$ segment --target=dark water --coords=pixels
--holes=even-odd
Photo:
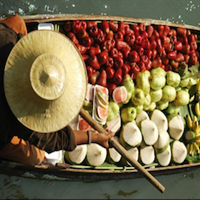
[[[166,190],[164,194],[162,194],[144,178],[129,180],[107,181],[92,182],[72,181],[60,181],[42,180],[14,177],[12,176],[0,175],[0,199],[83,199],[200,199],[200,169],[191,172],[187,172],[179,174],[155,177],[165,186]],[[197,26],[200,26],[200,0],[31,0],[0,0],[0,17],[5,17],[17,13],[20,15],[51,14],[72,14],[76,13],[81,14],[89,14],[112,15],[126,16],[140,18],[145,18],[158,19]]]

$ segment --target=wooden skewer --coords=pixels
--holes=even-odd
[[[145,178],[157,188],[160,192],[164,193],[165,189],[165,187],[147,171],[144,167],[131,156],[127,151],[116,139],[112,138],[111,137],[110,141],[109,141],[116,150],[130,163],[142,174],[143,174]],[[92,127],[99,132],[102,133],[108,134],[108,132],[99,124],[82,108],[81,107],[80,114],[85,121]]]

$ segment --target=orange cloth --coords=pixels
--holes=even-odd
[[[13,161],[18,162],[25,164],[31,165],[33,166],[39,164],[43,161],[45,155],[45,151],[39,149],[33,145],[32,145],[27,141],[22,140],[24,139],[20,139],[16,136],[14,136],[10,143],[6,145],[5,146],[1,151],[0,149],[0,158]]]
[[[19,14],[16,14],[4,20],[5,23],[10,27],[18,34],[19,33],[23,33],[21,34],[27,35],[27,28],[25,22],[22,18],[17,15]]]

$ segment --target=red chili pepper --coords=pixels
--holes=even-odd
[[[125,35],[128,34],[134,34],[134,31],[131,29],[129,24],[125,24]]]
[[[161,59],[162,57],[166,57],[167,55],[167,54],[164,48],[163,49],[161,53],[160,54]]]
[[[110,29],[114,32],[117,32],[118,30],[118,23],[114,22],[111,20],[109,21],[109,25]]]
[[[136,61],[136,63],[140,61],[140,57],[138,53],[136,52],[138,51],[132,50],[129,54],[128,59],[130,63],[135,63]]]
[[[88,28],[88,32],[91,37],[96,37],[98,34],[98,27],[96,26],[92,26]]]
[[[155,59],[157,55],[157,51],[158,50],[154,49],[152,51],[152,59]]]
[[[173,70],[177,71],[175,70],[178,68],[179,64],[180,63],[174,60],[170,60],[172,61],[170,63],[173,68]]]
[[[117,68],[121,68],[122,67],[124,63],[123,58],[117,57],[115,58],[114,59],[114,67]]]
[[[167,36],[170,30],[170,27],[168,25],[164,25],[163,35],[166,36]]]
[[[174,49],[178,51],[181,51],[183,47],[183,45],[181,41],[178,41],[174,43]]]
[[[97,55],[98,61],[100,65],[103,65],[107,62],[108,58],[108,51],[105,50],[103,51]]]
[[[114,59],[110,57],[108,57],[108,59],[106,63],[105,64],[105,65],[108,69],[108,67],[113,67],[114,63]]]
[[[114,39],[117,40],[123,40],[124,34],[123,36],[122,32],[118,31],[119,32],[114,33]]]
[[[142,40],[142,39],[141,35],[136,35],[135,42],[137,44],[141,44]]]
[[[162,61],[160,57],[156,57],[156,58],[152,60],[152,67],[155,68],[159,67],[160,66],[161,68],[162,62]]]
[[[180,27],[178,27],[177,30],[176,30],[178,35],[182,37],[186,36],[187,31],[186,28]]]
[[[191,51],[189,54],[190,58],[188,63],[189,63],[193,65],[197,64],[198,62],[198,58],[195,52]]]
[[[73,20],[72,23],[72,29],[75,34],[77,34],[81,29],[81,22],[78,20]]]
[[[140,45],[142,46],[140,47],[143,47],[145,49],[150,49],[151,45],[150,46],[150,41],[147,39],[143,39]]]
[[[89,21],[85,22],[87,23],[87,28],[90,28],[94,26],[97,26],[97,22],[95,21]]]
[[[148,37],[148,33],[145,31],[141,31],[140,34],[142,38],[143,39],[147,39]]]
[[[116,48],[112,48],[109,53],[111,55],[109,56],[113,58],[118,57],[118,50]]]
[[[157,44],[155,40],[153,39],[151,39],[150,42],[150,49],[153,50],[151,49],[156,49],[157,48]]]
[[[189,54],[190,50],[190,45],[188,44],[184,44],[186,45],[183,45],[181,52],[181,53],[185,54]]]
[[[135,63],[131,64],[131,69],[129,73],[132,79],[134,79],[140,71],[140,70],[139,66]]]
[[[128,34],[126,34],[124,40],[125,38],[125,40],[129,46],[132,46],[134,44],[135,40],[135,35],[132,33]]]
[[[80,39],[82,39],[89,36],[88,32],[85,30],[83,29],[79,29],[81,30],[77,33],[77,37]]]
[[[180,62],[184,61],[184,55],[183,54],[179,52],[179,54],[178,52],[175,60],[178,62]]]
[[[109,79],[113,78],[114,74],[115,74],[115,70],[113,68],[109,67],[107,69],[106,67],[107,78]]]
[[[148,25],[147,27],[146,25],[146,30],[149,38],[152,36],[154,28],[152,25]]]
[[[122,67],[122,73],[123,79],[128,73],[129,75],[129,72],[131,68],[129,64],[124,64]]]
[[[109,51],[111,50],[112,46],[111,42],[109,41],[111,40],[104,40],[102,43],[101,49],[104,51],[104,50]]]
[[[95,37],[95,39],[97,43],[101,43],[105,40],[105,36],[102,30],[100,29],[98,29],[98,33]]]
[[[108,89],[110,95],[112,95],[112,94],[114,90],[117,86],[116,84],[112,83],[107,83],[107,86],[106,86]]]
[[[75,45],[79,44],[79,43],[74,33],[73,32],[69,32],[67,35],[68,38],[69,36],[69,38]]]
[[[145,64],[146,70],[150,70],[152,67],[152,61],[151,60],[147,60],[149,61]]]
[[[127,47],[128,44],[124,41],[118,40],[117,39],[115,45],[117,49],[117,50],[121,50],[123,48]]]
[[[197,50],[197,45],[196,41],[192,41],[188,44],[190,45],[190,49],[193,50]]]
[[[139,30],[141,31],[145,31],[146,29],[146,27],[144,23],[139,23]]]
[[[164,29],[164,25],[157,25],[156,29],[157,29],[159,35],[160,37],[163,33]]]
[[[166,51],[167,52],[173,51],[172,50],[172,44],[170,43],[166,43],[162,45],[164,46],[163,47]]]
[[[88,48],[89,47],[86,47],[80,44],[76,44],[76,46],[81,54],[85,54],[87,52]]]
[[[169,59],[166,57],[162,57],[161,59],[163,64],[166,65],[170,64],[169,63]]]
[[[92,67],[97,70],[100,69],[100,65],[98,61],[98,59],[96,55],[91,55],[93,56],[90,56],[88,60],[88,64]]]
[[[183,45],[188,44],[188,40],[187,36],[183,36],[185,37],[179,37],[179,41],[181,41]]]
[[[105,87],[106,87],[107,83],[107,74],[105,70],[102,70],[99,75],[97,79],[97,84],[102,86]]]
[[[85,54],[82,54],[82,59],[83,57],[84,62],[87,62],[88,58],[89,60],[89,55]]]
[[[98,46],[100,45],[94,45],[96,46],[91,46],[89,49],[89,54],[90,56],[99,54],[101,51],[100,47]]]
[[[122,33],[124,36],[125,34],[125,25],[123,21],[119,21],[118,24],[118,31]]]
[[[112,30],[110,30],[106,35],[105,39],[108,40],[110,40],[114,38],[114,34]]]
[[[162,42],[162,44],[170,43],[170,38],[164,35],[161,35],[160,38]]]
[[[140,69],[140,72],[142,72],[146,70],[146,67],[143,61],[140,61],[137,63]]]
[[[143,55],[144,51],[144,48],[138,45],[136,45],[134,49],[136,50],[134,51],[138,51],[136,52],[140,55],[139,56]]]
[[[185,56],[184,54],[184,60],[186,64],[189,62],[190,57],[187,53]]]
[[[71,32],[72,30],[72,22],[70,21],[66,21],[63,28],[66,32]]]
[[[170,59],[175,60],[177,56],[177,52],[178,51],[174,50],[170,52],[168,52],[167,57]]]
[[[121,51],[118,51],[118,58],[123,59],[123,55]]]
[[[94,38],[88,37],[84,37],[81,41],[84,46],[88,47],[92,46],[94,42],[93,39]]]
[[[144,51],[144,55],[145,55],[149,58],[147,59],[151,59],[152,55],[152,50],[148,49],[145,49]]]
[[[142,55],[140,58],[141,61],[144,62],[145,66],[147,64],[149,59],[146,55]]]
[[[159,39],[159,34],[157,30],[154,29],[152,34],[151,39],[156,40],[158,37]]]
[[[122,55],[123,53],[123,58],[127,58],[130,52],[131,48],[128,46],[126,47],[121,49]]]
[[[80,21],[81,25],[81,29],[87,30],[85,29],[87,29],[87,25],[86,21],[82,20]]]
[[[114,77],[113,75],[113,80],[116,85],[119,85],[122,81],[123,77],[122,79],[122,68],[118,68],[115,72]]]
[[[100,25],[100,26],[103,31],[103,32],[107,34],[110,30],[109,23],[108,24],[107,20],[103,20]]]
[[[93,68],[91,66],[87,66],[86,69],[87,69],[87,73],[89,77],[91,76],[93,72]]]
[[[160,53],[164,50],[163,49],[162,43],[160,38],[158,38],[156,39],[157,45],[157,49],[158,53]]]

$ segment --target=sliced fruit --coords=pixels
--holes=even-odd
[[[112,95],[113,99],[116,103],[123,103],[127,98],[127,91],[125,87],[126,86],[119,86],[115,88]]]
[[[105,103],[106,102],[101,100],[103,99],[98,98],[98,96],[95,97],[95,104],[96,102],[97,106],[100,106],[104,108],[108,108],[109,102]]]
[[[155,144],[158,138],[158,129],[155,123],[152,121],[148,119],[144,120],[141,123],[141,130],[144,140],[144,141],[147,145],[151,145]]]
[[[100,119],[105,120],[106,120],[106,119],[108,115],[108,109],[106,108],[102,108],[104,107],[97,106],[97,112]]]
[[[87,130],[92,127],[82,118],[79,118],[78,127],[79,130]]]

